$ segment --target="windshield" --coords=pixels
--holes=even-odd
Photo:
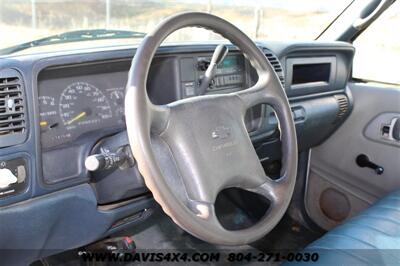
[[[73,45],[77,48],[132,44],[140,42],[146,32],[150,31],[163,19],[175,13],[186,11],[201,11],[211,13],[230,21],[255,40],[308,40],[315,39],[346,6],[352,0],[338,0],[332,1],[310,0],[207,0],[203,1],[189,0],[172,1],[158,0],[149,1],[125,0],[0,0],[0,31],[2,35],[0,42],[1,54],[17,53],[22,51],[31,53],[35,50],[66,49],[66,45]],[[190,28],[177,31],[168,38],[167,42],[190,42],[220,40],[220,36],[201,29]],[[65,34],[60,37],[53,35]],[[39,42],[31,42],[39,39]],[[112,33],[108,34],[109,29]]]

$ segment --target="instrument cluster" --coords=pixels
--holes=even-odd
[[[78,81],[70,78],[66,78],[42,81],[39,85],[39,98],[38,96],[41,138],[42,149],[47,149],[67,143],[75,140],[86,133],[105,128],[118,127],[122,127],[125,125],[124,116],[124,92],[125,88],[126,72],[122,73],[111,73],[112,77],[107,74],[101,75],[81,76]]]
[[[41,135],[41,146],[44,151],[52,149],[63,148],[81,139],[99,133],[108,134],[110,128],[121,129],[125,128],[124,105],[124,94],[131,60],[120,60],[122,61],[103,62],[81,65],[73,65],[54,67],[43,70],[39,75],[38,85],[39,124]],[[227,93],[243,89],[247,84],[247,71],[244,56],[236,52],[232,52],[219,64],[215,71],[215,75],[210,82],[207,90],[203,92],[198,91],[203,78],[207,65],[211,59],[210,53],[180,54],[169,56],[161,56],[154,58],[149,74],[147,87],[150,100],[156,104],[166,104],[182,98],[197,96],[204,94]]]

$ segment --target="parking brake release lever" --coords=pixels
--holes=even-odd
[[[376,164],[370,161],[370,160],[367,155],[363,154],[361,154],[357,156],[356,161],[357,165],[361,167],[368,167],[374,170],[377,175],[379,175],[383,174],[384,170],[384,168],[383,167]]]

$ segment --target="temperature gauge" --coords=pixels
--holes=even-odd
[[[124,103],[124,91],[122,90],[116,89],[118,90],[115,90],[110,93],[110,97],[112,101],[113,101],[115,105],[123,105]]]
[[[124,104],[124,100],[125,96],[124,93],[124,88],[114,88],[110,94],[110,99],[112,100],[114,107],[115,112],[115,116],[118,120],[119,125],[120,124],[124,124],[125,123]]]

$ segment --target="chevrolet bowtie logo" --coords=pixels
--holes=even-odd
[[[218,126],[220,127],[217,127],[213,130],[211,135],[213,139],[224,139],[228,138],[231,134],[231,129],[228,127],[222,126]]]

